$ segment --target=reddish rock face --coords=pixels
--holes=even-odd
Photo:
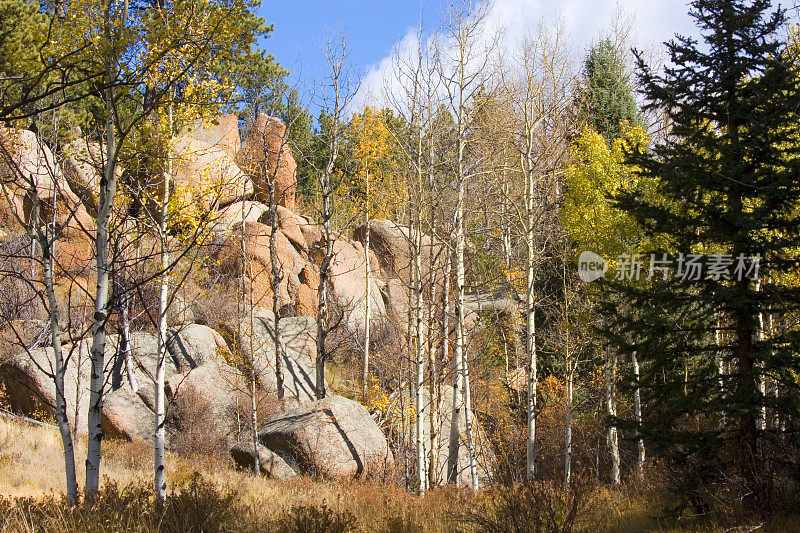
[[[254,185],[222,148],[185,136],[175,137],[172,145],[173,153],[173,174],[176,190],[181,188],[189,190],[194,200],[210,206],[227,205],[252,195]]]
[[[261,444],[284,457],[289,457],[302,471],[323,479],[345,479],[369,477],[382,477],[394,469],[394,457],[386,438],[365,407],[356,402],[340,396],[329,396],[321,400],[287,411],[261,426],[258,436]]]
[[[288,143],[286,128],[280,119],[259,113],[242,148],[236,155],[236,163],[249,174],[254,183],[256,199],[266,204],[270,205],[270,184],[274,183],[276,203],[292,211],[296,208],[295,200],[297,183],[296,178],[297,166]]]
[[[34,196],[30,193],[35,186],[39,201],[39,216],[42,221],[52,222],[54,217],[57,225],[88,231],[94,230],[94,223],[85,208],[66,182],[60,167],[56,164],[52,153],[48,147],[40,142],[32,131],[5,128],[0,131],[0,142],[8,155],[0,158],[0,180],[6,192],[5,196],[12,204],[16,204],[21,200],[26,219],[31,216],[34,206]]]
[[[49,148],[38,140],[32,131],[5,128],[0,131],[0,141],[7,156],[0,158],[0,218],[19,228],[15,214],[28,221],[35,212],[37,195],[39,220],[43,222],[55,222],[60,229],[61,236],[54,249],[57,276],[65,274],[77,275],[85,272],[92,264],[94,221],[78,197],[73,193]],[[32,194],[35,186],[36,194]]]
[[[219,267],[223,275],[233,278],[241,271],[242,265],[251,288],[255,305],[272,310],[271,269],[270,241],[271,227],[257,222],[246,222],[244,226],[244,258],[241,241],[240,229],[231,229],[231,235],[224,244],[219,257]],[[317,267],[305,258],[306,250],[299,248],[287,237],[283,231],[279,230],[276,235],[277,262],[281,273],[281,280],[279,286],[279,307],[294,306],[296,315],[316,316],[316,305],[309,297],[311,292],[315,293],[316,287],[303,282],[300,278],[304,271],[303,278],[312,280]]]
[[[224,151],[231,160],[235,159],[237,153],[240,149],[241,143],[238,126],[238,118],[232,114],[228,114],[211,120],[198,120],[181,133],[187,136],[207,143]]]

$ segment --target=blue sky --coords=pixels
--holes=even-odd
[[[288,69],[299,72],[301,79],[306,82],[324,76],[323,47],[326,39],[333,31],[341,30],[345,33],[350,53],[349,58],[359,73],[363,74],[389,54],[396,41],[403,37],[408,29],[417,25],[421,8],[434,20],[446,0],[306,0],[286,1],[264,0],[259,13],[276,28],[272,35],[265,43],[266,48]]]
[[[435,30],[440,15],[448,4],[446,0],[304,0],[286,1],[265,0],[260,12],[276,28],[264,45],[283,65],[295,74],[294,84],[303,93],[326,75],[322,46],[334,30],[343,30],[348,43],[350,64],[362,78],[362,88],[354,106],[362,105],[371,101],[370,94],[378,94],[391,66],[390,56],[395,45],[402,48],[415,40],[415,29],[423,12],[425,28]],[[504,46],[511,47],[521,42],[526,35],[534,33],[539,25],[553,26],[560,20],[573,46],[574,53],[581,58],[587,49],[602,33],[610,30],[617,13],[631,21],[633,29],[629,38],[639,48],[649,49],[658,57],[662,42],[671,38],[677,33],[698,36],[692,19],[688,15],[687,0],[483,0],[491,3],[489,17],[495,26],[504,28],[502,39]]]

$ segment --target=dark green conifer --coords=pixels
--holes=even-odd
[[[672,135],[649,150],[630,154],[629,161],[657,183],[656,191],[627,191],[618,198],[618,206],[630,213],[664,249],[657,252],[710,254],[699,279],[653,279],[645,289],[639,284],[615,284],[631,312],[606,309],[615,326],[607,332],[612,343],[624,351],[636,351],[642,363],[643,435],[667,457],[682,483],[681,492],[701,510],[707,503],[700,488],[726,479],[753,510],[768,511],[775,472],[786,473],[797,468],[798,377],[800,371],[799,340],[796,326],[761,333],[760,317],[794,317],[800,303],[800,287],[791,279],[796,276],[800,246],[800,147],[797,134],[800,93],[797,73],[779,36],[786,22],[785,13],[767,0],[694,0],[690,11],[701,29],[702,42],[680,36],[667,44],[670,62],[663,72],[651,70],[639,58],[640,80],[647,102],[645,109],[662,109],[670,119]],[[716,254],[724,254],[730,278],[713,279],[709,270]],[[779,388],[780,396],[762,394],[759,387],[762,375]],[[751,272],[736,272],[739,258],[761,258],[757,273],[749,260],[742,264]],[[759,418],[765,406],[770,419],[763,430]]]

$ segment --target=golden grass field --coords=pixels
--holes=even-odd
[[[287,482],[274,481],[234,469],[223,456],[179,457],[171,454],[168,458],[168,477],[171,487],[184,487],[197,473],[211,486],[230,498],[226,505],[235,507],[233,523],[223,528],[183,526],[162,530],[231,531],[261,531],[265,524],[275,524],[294,507],[298,508],[324,505],[337,512],[350,512],[357,520],[357,527],[340,531],[423,531],[428,532],[483,531],[473,524],[461,522],[458,518],[471,512],[486,513],[492,500],[491,492],[474,496],[468,491],[445,487],[429,492],[422,498],[396,485],[356,481],[347,483],[317,482],[307,477]],[[133,510],[114,510],[113,520],[105,524],[67,516],[56,510],[64,484],[64,472],[60,437],[55,428],[35,426],[0,417],[0,494],[4,499],[5,509],[1,509],[0,531],[152,531],[150,525],[139,523]],[[576,522],[575,531],[800,531],[800,521],[794,516],[767,525],[756,524],[734,527],[690,519],[668,520],[659,518],[663,503],[641,484],[630,484],[614,490],[599,486],[588,489],[585,508]],[[152,449],[144,443],[108,441],[104,443],[102,470],[106,485],[116,483],[117,487],[138,487],[143,493],[149,491],[152,475]],[[27,509],[38,502],[49,502],[50,512],[59,516],[35,520]],[[83,476],[85,438],[76,442],[79,484]],[[304,531],[304,525],[283,531]],[[317,531],[339,531],[334,528]]]

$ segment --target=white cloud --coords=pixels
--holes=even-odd
[[[520,45],[526,36],[535,34],[539,25],[549,28],[561,23],[578,57],[582,57],[588,47],[603,34],[612,31],[615,18],[621,13],[623,20],[631,18],[633,25],[629,38],[634,46],[645,49],[654,49],[677,33],[697,36],[697,31],[688,13],[688,8],[684,0],[567,0],[563,2],[555,2],[551,0],[494,0],[490,6],[487,21],[490,27],[501,28],[501,46],[506,50],[512,50]],[[394,84],[396,66],[391,54],[368,69],[366,75],[362,78],[361,89],[351,105],[351,109],[357,109],[367,104],[385,105],[385,86]],[[402,57],[413,57],[417,49],[417,29],[411,28],[395,44]]]

